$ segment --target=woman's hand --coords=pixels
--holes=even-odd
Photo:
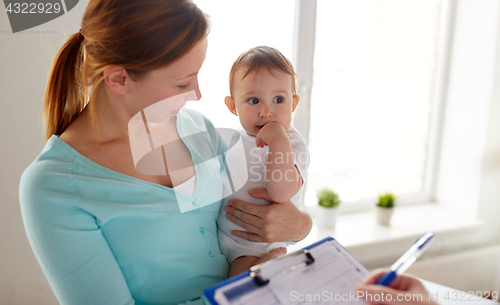
[[[390,305],[395,304],[436,305],[437,303],[431,300],[427,291],[421,282],[416,278],[402,274],[397,276],[397,277],[389,286],[375,285],[377,281],[387,270],[378,269],[370,273],[356,289],[358,291],[357,295],[361,296],[362,294],[367,304],[374,305],[378,305],[385,304]],[[372,297],[367,297],[369,295]]]
[[[300,240],[307,236],[312,226],[312,220],[308,214],[299,210],[295,205],[290,202],[280,203],[272,201],[265,188],[248,191],[250,196],[267,200],[273,204],[266,206],[260,206],[236,199],[231,199],[225,209],[227,218],[249,232],[233,230],[231,234],[253,242],[267,242],[265,243],[296,241]]]

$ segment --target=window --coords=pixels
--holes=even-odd
[[[340,1],[318,0],[313,82],[311,101],[310,145],[311,165],[308,173],[306,191],[306,205],[315,204],[316,190],[324,186],[331,187],[340,194],[341,199],[346,202],[373,199],[379,192],[390,191],[400,196],[424,192],[431,116],[433,104],[432,95],[436,63],[437,42],[440,11],[440,1],[406,1],[388,0]]]
[[[435,103],[433,95],[437,62],[436,58],[441,6],[441,0],[404,1],[394,0],[368,0],[346,1],[317,0],[313,76],[310,103],[310,123],[309,142],[312,162],[306,179],[305,205],[315,205],[316,191],[323,186],[333,187],[345,202],[373,201],[379,192],[390,191],[401,197],[413,194],[420,194],[419,198],[428,197],[430,135],[435,127],[430,122]],[[288,0],[263,1],[195,0],[201,9],[211,16],[211,29],[207,57],[199,77],[202,100],[187,104],[208,116],[216,127],[239,128],[239,120],[225,108],[223,99],[229,93],[228,78],[230,67],[239,54],[254,46],[267,45],[275,47],[291,60],[296,56],[307,56],[300,45],[293,50],[294,29],[301,32],[295,17],[299,6]]]
[[[201,101],[188,103],[186,107],[192,107],[210,118],[216,127],[225,127],[236,128],[240,126],[238,119],[227,109],[224,103],[224,97],[229,94],[229,87],[228,78],[230,69],[234,61],[242,53],[255,46],[266,45],[277,48],[288,58],[292,59],[292,44],[294,24],[294,3],[287,0],[275,0],[271,1],[261,0],[252,1],[208,0],[195,0],[194,2],[206,13],[211,17],[211,27],[208,42],[208,47],[206,60],[200,72],[199,79],[202,96]]]

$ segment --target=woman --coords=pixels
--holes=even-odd
[[[145,108],[167,98],[194,90],[200,99],[197,76],[206,54],[208,23],[206,16],[189,0],[154,0],[150,1],[120,0],[91,0],[86,8],[80,32],[71,36],[57,55],[50,74],[45,98],[44,117],[47,128],[47,143],[42,152],[23,174],[20,187],[20,199],[24,222],[31,246],[60,303],[65,304],[174,304],[190,301],[197,304],[205,303],[200,297],[203,289],[228,277],[228,263],[219,250],[216,222],[220,201],[181,214],[173,189],[195,177],[192,196],[186,197],[195,205],[211,196],[220,179],[211,169],[196,165],[190,160],[198,148],[187,141],[175,155],[166,153],[167,158],[193,164],[174,179],[166,167],[166,175],[143,175],[136,170],[131,151],[127,126],[132,117]],[[311,226],[310,217],[289,203],[277,203],[265,208],[238,201],[229,209],[228,218],[250,232],[234,233],[248,240],[268,242],[300,240],[307,235]],[[184,109],[166,122],[165,129],[171,138],[178,139],[195,131],[213,129],[211,123],[196,112]],[[216,140],[207,142],[216,155],[220,153],[220,147]],[[266,190],[256,190],[251,196],[268,199]],[[263,257],[262,261],[284,253],[281,248]]]

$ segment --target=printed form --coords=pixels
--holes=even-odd
[[[269,283],[263,286],[258,286],[253,277],[248,276],[218,289],[214,296],[216,301],[222,305],[249,305],[294,304],[331,304],[335,303],[348,304],[366,304],[356,298],[355,288],[368,273],[367,269],[363,266],[346,250],[335,240],[325,242],[310,249],[309,252],[314,259],[314,263],[292,271],[291,267],[301,265],[306,259],[305,254],[296,255],[292,254],[280,260],[265,263],[261,266],[259,276],[265,280],[269,279]]]

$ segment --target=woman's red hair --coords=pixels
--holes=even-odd
[[[77,33],[69,37],[56,56],[49,74],[44,103],[43,116],[46,129],[46,140],[54,134],[59,136],[87,106],[93,107],[96,92],[103,85],[103,71],[110,66],[116,65],[124,67],[132,79],[137,80],[150,71],[160,68],[171,63],[189,51],[193,46],[207,35],[209,24],[207,16],[190,0],[149,0],[145,1],[129,0],[90,0],[83,16],[81,32],[84,38],[81,42]],[[98,129],[95,118],[95,112],[91,107],[93,126]]]

